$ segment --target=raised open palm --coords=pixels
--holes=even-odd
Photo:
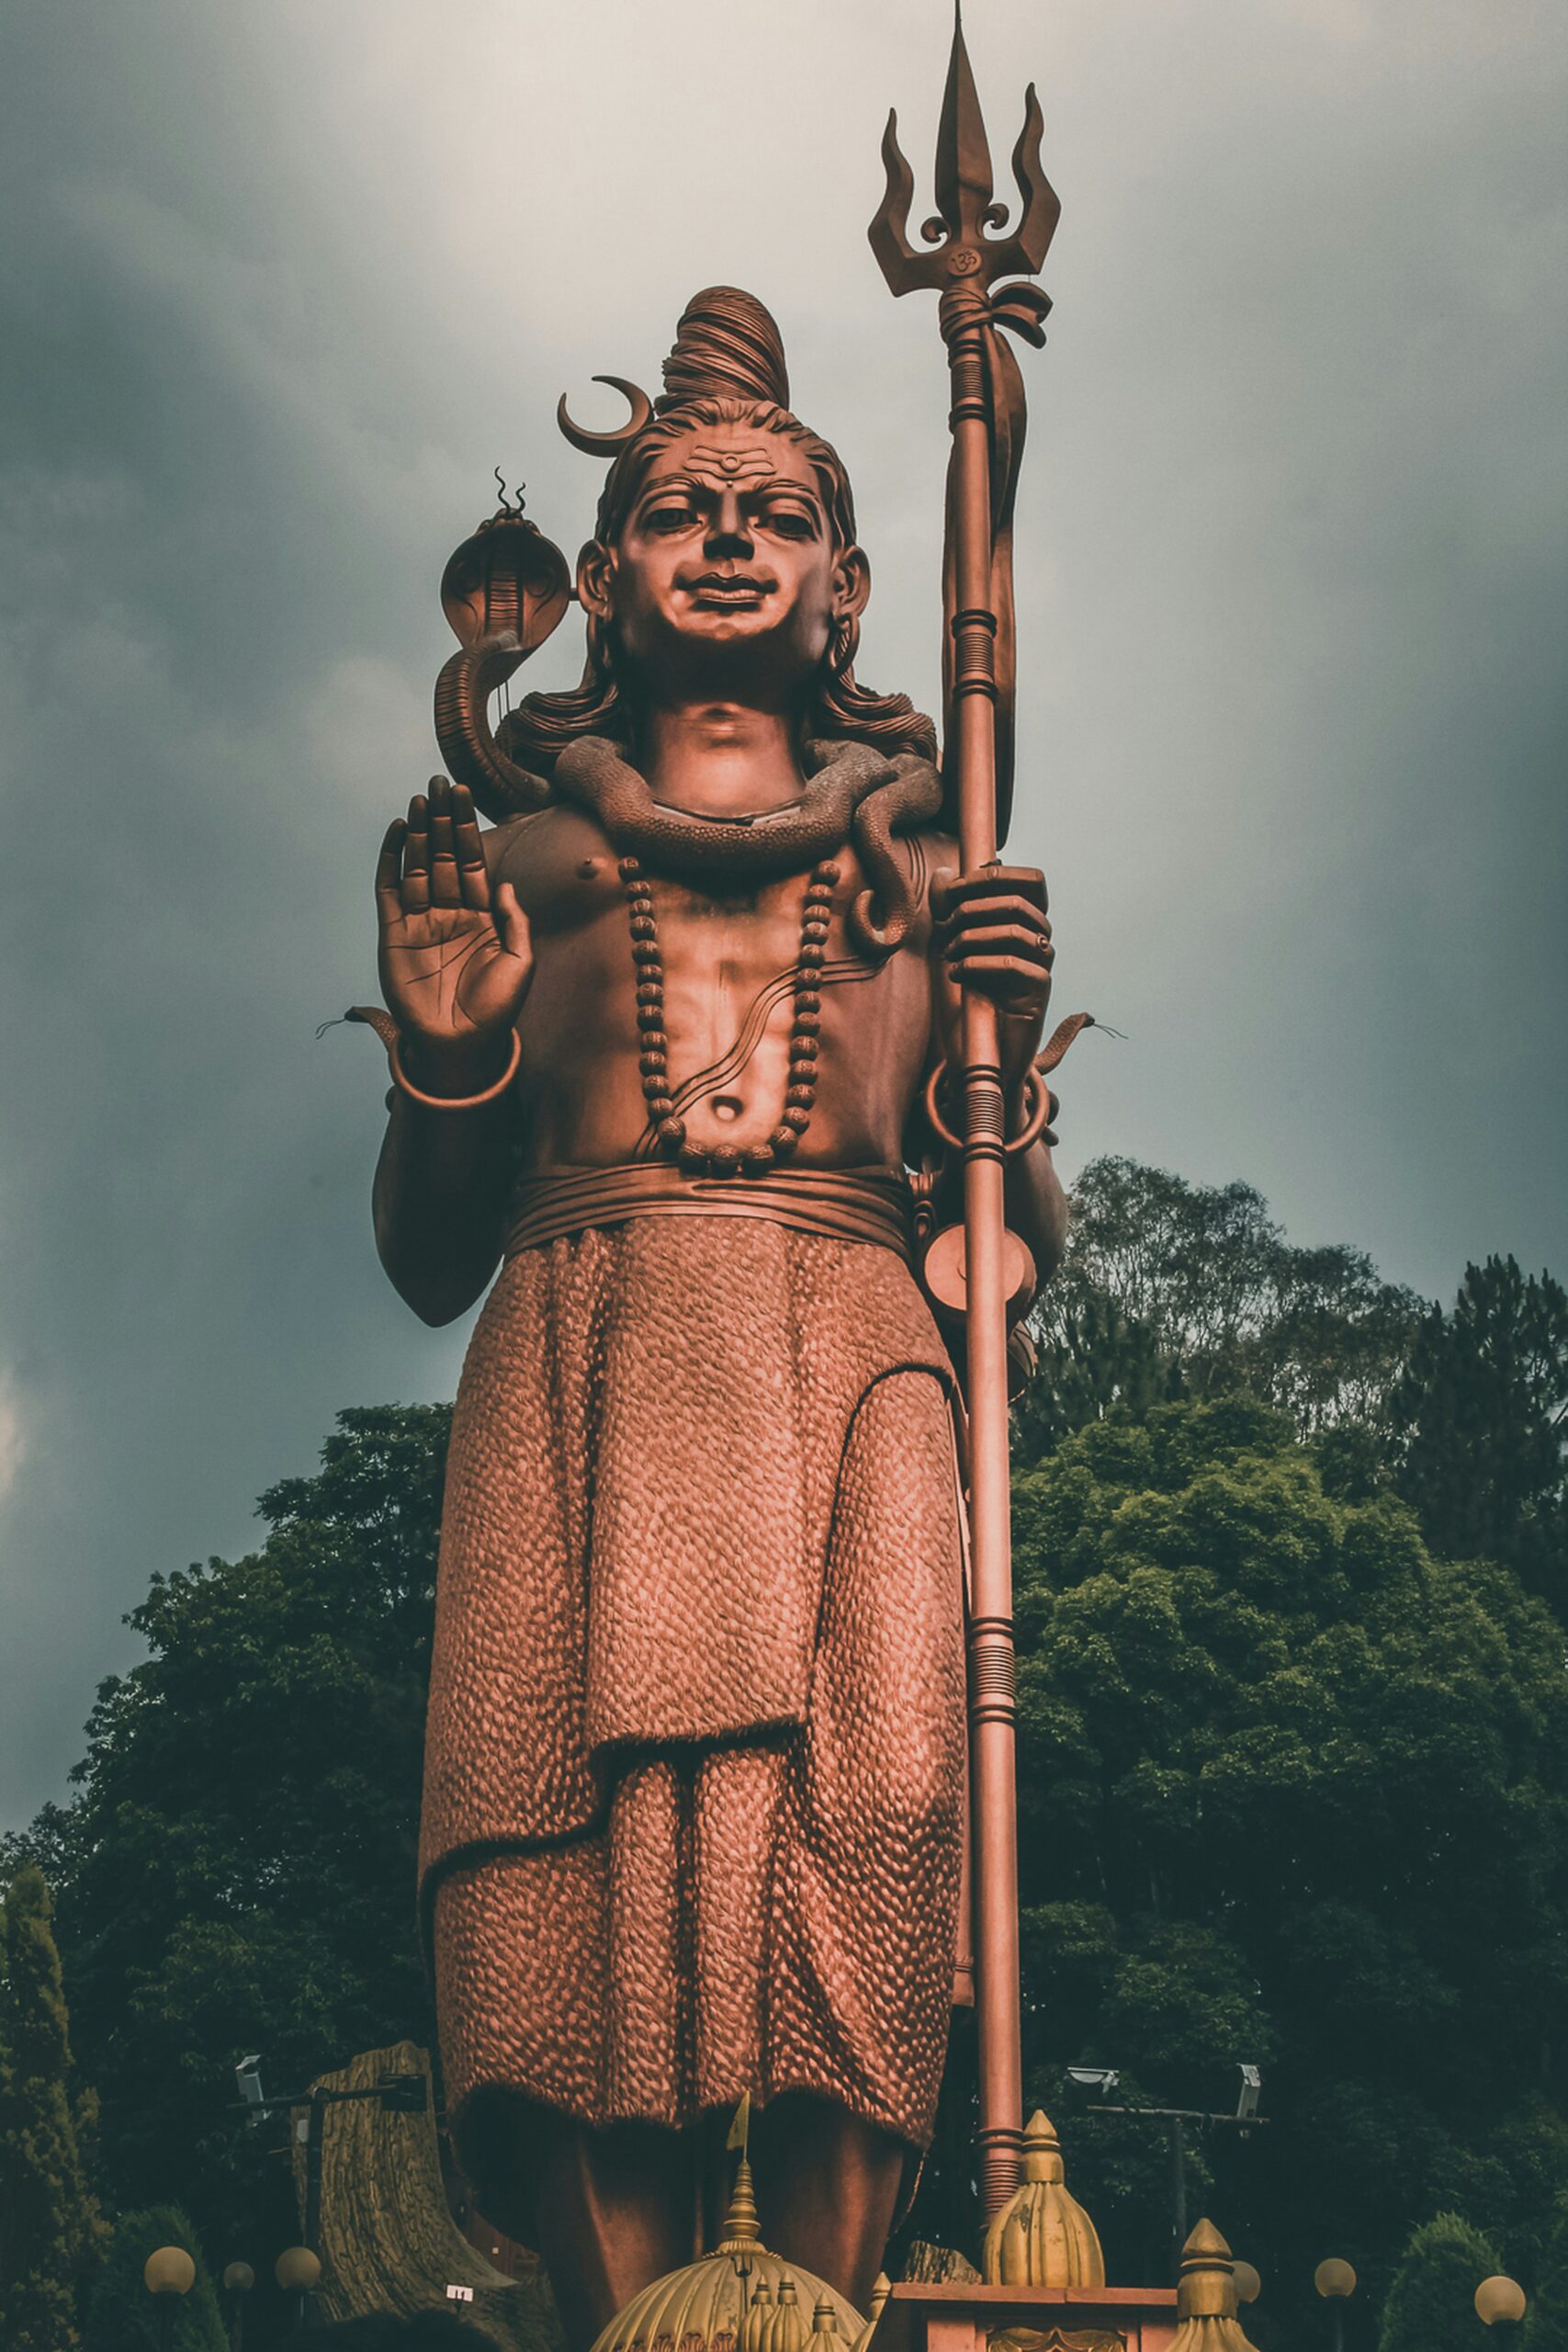
[[[529,927],[510,883],[500,884],[492,899],[480,836],[468,790],[438,776],[386,832],[378,866],[378,971],[385,1001],[401,1034],[435,1059],[468,1060],[491,1044],[502,1054],[526,994],[534,968]]]

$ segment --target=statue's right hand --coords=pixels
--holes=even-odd
[[[510,883],[500,884],[492,900],[481,839],[468,790],[437,776],[387,831],[378,865],[378,971],[385,1001],[401,1035],[408,1074],[429,1091],[457,1095],[480,1091],[502,1072],[512,1048],[512,1035],[533,974],[529,925]]]

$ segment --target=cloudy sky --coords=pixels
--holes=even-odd
[[[451,1395],[465,1332],[428,1333],[383,1284],[365,1215],[385,1076],[367,1033],[315,1027],[374,987],[368,876],[380,827],[433,765],[428,691],[449,645],[434,593],[446,553],[491,507],[497,464],[570,553],[586,533],[598,474],[553,434],[555,398],[606,369],[651,381],[685,296],[725,278],[761,293],[784,327],[798,407],[849,460],[876,579],[862,673],[933,697],[944,384],[930,301],[888,300],[865,245],[885,107],[896,101],[924,195],[948,36],[942,0],[18,0],[0,55],[6,250],[0,263],[0,778],[4,784],[0,1351],[0,1820],[62,1792],[96,1679],[136,1654],[119,1621],[156,1569],[249,1545],[257,1491],[308,1466],[340,1406]],[[1348,1239],[1434,1295],[1492,1250],[1565,1273],[1564,647],[1568,38],[1558,0],[970,0],[970,46],[998,155],[1010,150],[1027,78],[1039,79],[1063,220],[1044,280],[1056,301],[1049,349],[1028,358],[1032,434],[1020,520],[1022,760],[1015,849],[1047,867],[1060,939],[1059,993],[1128,1034],[1083,1041],[1064,1073],[1066,1164],[1110,1150],[1262,1188],[1298,1240]],[[536,684],[576,673],[570,625],[538,660]]]

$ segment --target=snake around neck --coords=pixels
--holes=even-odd
[[[889,758],[871,746],[852,743],[811,746],[818,763],[799,801],[740,820],[696,816],[655,800],[645,778],[604,739],[585,736],[565,748],[554,764],[554,796],[592,814],[621,857],[636,857],[647,870],[682,881],[750,887],[807,871],[852,841],[869,881],[849,910],[855,942],[869,957],[879,961],[901,944],[915,911],[913,891],[894,846],[894,837],[933,820],[941,806],[941,782],[932,764],[907,752]]]

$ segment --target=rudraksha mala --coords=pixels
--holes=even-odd
[[[637,857],[626,854],[617,865],[628,903],[640,1046],[639,1066],[644,1100],[660,1154],[692,1174],[718,1178],[762,1175],[793,1154],[809,1124],[817,1090],[820,1013],[820,971],[825,959],[833,889],[841,871],[834,860],[822,860],[814,869],[805,894],[796,964],[787,1083],[780,1121],[765,1142],[750,1147],[722,1146],[710,1149],[690,1143],[671,1093],[664,1010],[664,976],[653,893]]]

